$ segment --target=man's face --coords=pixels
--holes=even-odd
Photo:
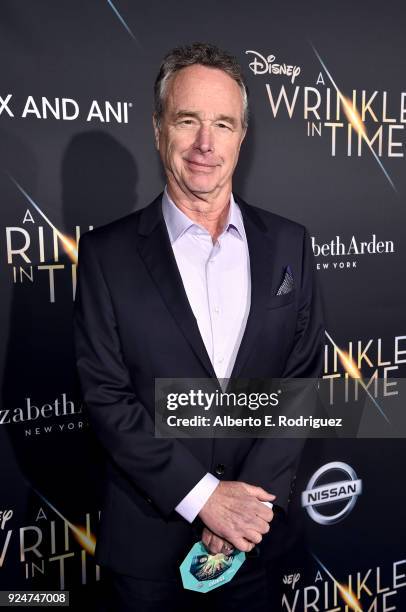
[[[169,183],[187,195],[194,194],[202,197],[219,195],[223,188],[231,188],[231,178],[238,160],[239,150],[246,131],[242,127],[243,105],[241,92],[239,86],[231,77],[221,70],[198,65],[194,65],[182,69],[173,76],[167,85],[165,109],[159,130],[154,119],[155,141],[163,162]]]

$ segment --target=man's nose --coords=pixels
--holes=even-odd
[[[198,149],[202,152],[208,152],[214,150],[214,143],[212,129],[208,126],[202,125],[199,129],[196,135],[195,146]]]

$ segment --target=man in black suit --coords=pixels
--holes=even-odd
[[[250,205],[232,192],[232,177],[248,125],[247,87],[236,59],[212,45],[199,43],[172,50],[164,59],[155,84],[154,132],[167,178],[165,190],[149,206],[81,236],[74,323],[77,364],[89,420],[107,454],[107,484],[96,548],[96,560],[107,569],[115,596],[113,610],[180,610],[219,605],[231,610],[269,610],[266,562],[281,554],[290,496],[303,442],[295,439],[171,439],[154,437],[154,378],[317,378],[321,373],[323,326],[309,236],[304,226]],[[235,547],[251,555],[230,583],[205,595],[182,590],[178,567],[193,544],[201,538],[210,552],[226,552]]]

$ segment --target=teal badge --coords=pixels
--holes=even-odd
[[[209,554],[202,542],[197,542],[191,549],[180,566],[181,575],[184,588],[205,593],[225,584],[231,580],[239,569],[245,560],[245,553],[235,549],[228,555],[222,553],[216,554]]]

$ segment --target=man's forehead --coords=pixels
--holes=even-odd
[[[167,102],[172,112],[178,112],[182,110],[189,112],[232,115],[241,113],[242,97],[239,86],[229,75],[218,69],[209,69],[205,71],[191,70],[206,67],[197,65],[182,69],[174,75],[168,84],[167,95]]]
[[[219,80],[235,82],[233,78],[224,70],[220,68],[212,66],[208,66],[196,63],[188,66],[183,67],[176,71],[173,76],[179,78],[185,79],[200,78],[206,80],[210,79],[211,80],[215,79]]]
[[[224,71],[216,68],[210,68],[199,65],[195,65],[183,68],[175,73],[170,80],[168,84],[168,94],[176,97],[186,95],[192,96],[198,94],[198,89],[210,89],[213,95],[217,94],[220,95],[228,94],[233,99],[237,100],[241,99],[241,92],[239,87],[235,80]]]

